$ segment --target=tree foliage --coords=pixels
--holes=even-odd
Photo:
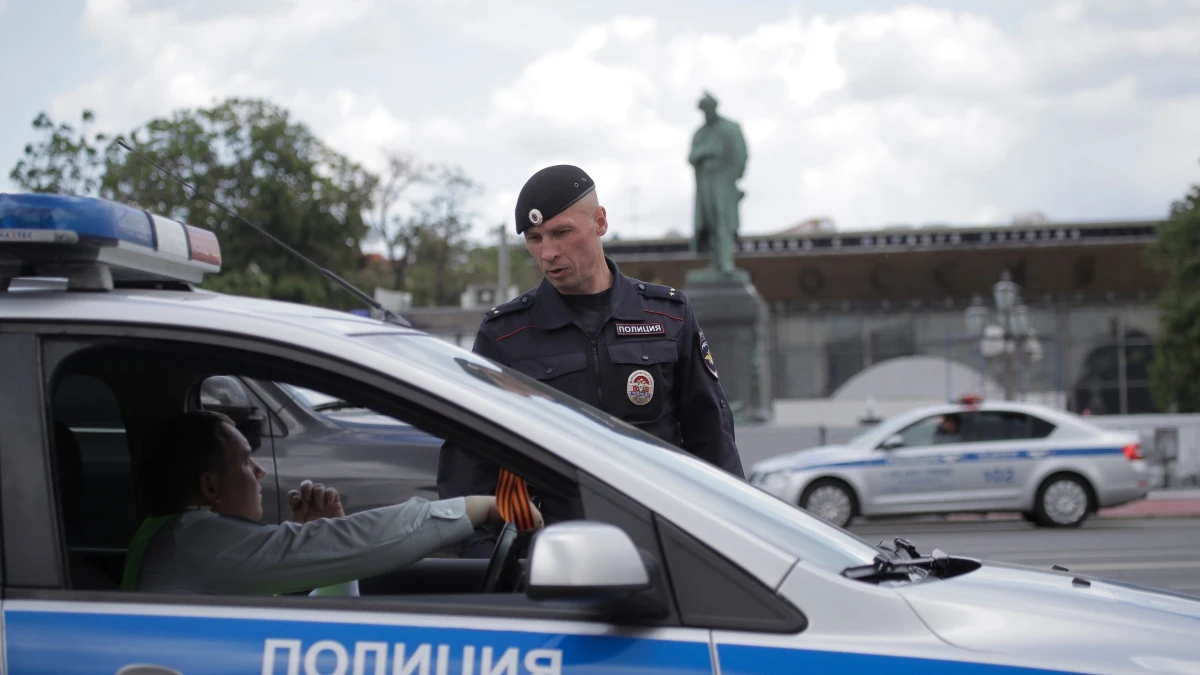
[[[1182,199],[1172,203],[1170,218],[1159,227],[1156,240],[1147,250],[1149,265],[1166,275],[1166,284],[1157,301],[1160,312],[1160,333],[1151,369],[1151,385],[1156,404],[1160,409],[1187,412],[1200,412],[1200,184],[1196,184]]]
[[[385,170],[378,176],[331,149],[286,110],[265,100],[232,98],[208,107],[178,110],[114,137],[92,131],[97,119],[90,110],[83,111],[78,125],[56,122],[43,112],[33,122],[35,137],[9,176],[27,191],[98,196],[126,203],[217,232],[223,255],[222,273],[207,277],[204,286],[216,291],[348,309],[362,304],[269,239],[117,145],[118,138],[318,264],[333,271],[370,294],[378,287],[412,292],[414,306],[457,305],[468,282],[496,282],[496,246],[478,250],[468,236],[477,217],[468,206],[481,187],[460,168],[420,160],[408,152],[387,152]],[[538,279],[513,259],[512,281],[525,289]],[[364,245],[375,244],[384,250],[383,262],[363,253]]]

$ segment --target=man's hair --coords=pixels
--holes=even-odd
[[[237,429],[234,421],[225,414],[208,411],[195,411],[177,415],[157,425],[145,442],[140,460],[139,475],[143,504],[150,516],[172,515],[183,512],[198,494],[198,478],[206,471],[224,473],[227,469],[226,444],[233,438],[231,429]]]

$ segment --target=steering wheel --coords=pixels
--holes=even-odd
[[[514,523],[510,522],[505,524],[498,537],[495,547],[479,590],[480,593],[494,593],[502,580],[510,576],[518,561],[519,549],[517,542],[519,533]]]

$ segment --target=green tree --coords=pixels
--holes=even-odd
[[[210,108],[176,111],[171,117],[154,119],[132,133],[130,145],[320,265],[349,278],[364,266],[360,245],[369,231],[363,214],[370,209],[378,178],[324,145],[306,126],[291,119],[287,111],[262,100],[233,98]],[[249,227],[178,184],[141,159],[110,144],[101,191],[103,197],[137,203],[148,210],[218,232],[222,245],[223,269],[234,273],[227,279],[213,277],[212,285],[234,293],[260,294],[265,279],[269,298],[343,308],[361,306],[350,294],[340,291],[304,262],[286,252]]]
[[[1147,250],[1148,261],[1152,267],[1166,276],[1165,286],[1157,301],[1160,312],[1160,335],[1151,367],[1151,386],[1156,405],[1159,409],[1186,412],[1200,411],[1200,184],[1196,184],[1182,199],[1173,202],[1169,219],[1159,227],[1156,240]]]
[[[397,212],[412,188],[429,184],[432,170],[420,162],[410,153],[392,152],[387,155],[388,167],[384,176],[377,182],[374,195],[375,211],[368,221],[371,236],[384,245],[386,257],[392,272],[392,280],[386,287],[398,289],[405,287],[405,272],[414,258],[413,250],[416,239],[416,220]]]
[[[441,167],[434,170],[431,180],[435,186],[432,196],[418,206],[409,226],[413,235],[410,244],[413,260],[408,266],[405,288],[413,295],[413,306],[458,305],[466,283],[463,271],[471,247],[467,235],[470,230],[473,215],[466,207],[470,198],[478,192],[479,186],[459,168]]]
[[[32,123],[33,128],[42,138],[25,146],[23,156],[10,172],[10,179],[28,192],[76,195],[96,195],[104,169],[103,147],[109,140],[106,134],[91,131],[95,119],[93,111],[84,109],[80,117],[80,130],[66,123],[56,123],[45,113],[40,113]]]

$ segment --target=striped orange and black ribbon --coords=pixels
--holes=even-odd
[[[529,494],[525,480],[507,469],[500,468],[496,494],[497,509],[506,522],[513,522],[521,532],[534,528],[534,521]]]

